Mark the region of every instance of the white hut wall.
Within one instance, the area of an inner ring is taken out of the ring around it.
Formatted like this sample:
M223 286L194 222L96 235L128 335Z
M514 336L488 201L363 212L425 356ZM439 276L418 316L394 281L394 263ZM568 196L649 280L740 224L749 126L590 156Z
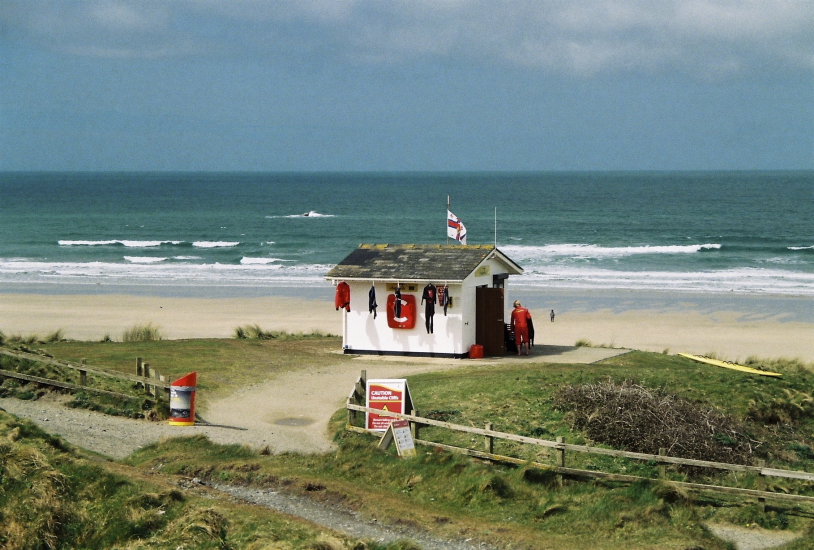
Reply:
M426 283L417 284L415 292L402 291L402 296L413 295L416 303L416 319L414 327L410 329L391 328L388 324L386 307L388 295L392 294L384 281L369 282L349 282L351 289L351 311L347 313L347 325L344 346L349 350L394 352L399 353L420 353L463 354L468 348L463 346L464 316L470 300L462 300L462 288L461 284L449 285L450 294L453 298L453 305L445 315L442 307L436 305L433 320L433 333L428 333L426 327L425 307L421 303L422 292ZM376 319L369 311L368 294L372 283L375 287L378 306ZM474 317L471 325L474 333ZM442 282L434 282L438 287Z

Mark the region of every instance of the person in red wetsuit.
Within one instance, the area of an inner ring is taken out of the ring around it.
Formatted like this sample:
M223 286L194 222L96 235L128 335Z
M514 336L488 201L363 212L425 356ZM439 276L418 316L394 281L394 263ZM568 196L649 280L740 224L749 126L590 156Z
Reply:
M511 326L515 336L515 341L519 355L521 355L522 346L525 342L526 348L525 355L529 355L529 323L531 320L531 316L528 310L522 307L520 301L515 301L513 310L511 316Z

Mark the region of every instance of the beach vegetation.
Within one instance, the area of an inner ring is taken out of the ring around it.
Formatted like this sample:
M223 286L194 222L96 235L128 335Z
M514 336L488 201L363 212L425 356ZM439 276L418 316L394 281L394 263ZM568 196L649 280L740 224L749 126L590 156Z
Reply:
M163 340L163 336L159 327L156 326L151 323L145 323L147 324L134 325L122 333L122 342L146 342Z
M0 346L4 346L6 341L6 337L2 330L0 330Z
M18 334L14 334L5 339L6 345L15 346L28 346L45 343L38 335L32 334L25 336Z
M66 401L67 406L75 408L84 408L105 413L110 415L159 420L168 418L169 411L166 399L155 399L136 384L123 380L96 375L88 376L86 387L115 393L115 395L91 391L79 391ZM40 362L0 355L0 368L22 374L75 385L80 385L80 374L75 370ZM0 385L0 397L13 397L25 400L37 400L49 392L55 394L68 394L69 390L37 382L33 382L7 377ZM52 357L47 351L39 350L43 356Z
M44 338L43 343L50 343L59 342L65 340L64 330L60 328L49 334Z
M360 548L387 550L393 547L336 535L326 539L324 529L260 507L240 505L227 498L214 501L211 495L201 495L194 484L179 484L178 479L160 475L157 471L147 477L136 469L99 460L42 431L33 424L0 411L0 500L2 507L0 518L0 547L11 550L73 548L193 548L203 550L220 550L234 548L326 548L325 540L341 549Z
M350 505L361 515L404 525L420 525L443 536L464 536L505 547L530 548L543 539L550 548L690 548L723 549L728 547L705 530L704 522L754 523L768 529L787 529L808 534L788 548L810 548L814 542L814 509L806 504L770 503L765 513L749 498L675 489L670 480L756 488L754 475L666 466L666 481L628 483L566 476L561 486L557 475L533 463L552 464L556 458L548 449L506 440L494 440L494 453L524 459L521 465L485 461L444 451L440 444L483 450L483 438L433 427L421 427L420 438L440 445L419 446L416 459L398 460L393 448L381 452L372 436L345 431L346 411L338 410L331 423L336 449L324 455L273 454L266 448L215 445L204 437L166 439L135 452L125 463L137 470L305 494ZM464 362L454 370L408 376L411 392L420 415L479 428L490 422L495 430L541 439L564 438L567 443L630 449L635 445L623 438L607 440L590 429L591 415L614 404L630 410L651 414L651 421L638 424L636 438L651 442L641 449L654 454L671 440L662 440L664 423L681 425L685 438L698 437L725 455L742 453L744 463L765 460L768 467L814 472L814 417L806 412L814 380L814 371L793 361L778 362L779 379L746 374L693 362L680 356L634 351L590 365L540 363L534 360L490 366ZM59 342L48 346L48 352L66 360L87 357L90 363L132 371L135 357L144 357L163 372L181 376L192 369L199 372L199 397L204 402L278 372L331 365L352 359L333 352L342 345L338 338L256 340L238 339L120 343ZM567 454L567 467L658 479L657 463L571 452ZM814 495L814 486L804 482L769 477L766 487L773 491ZM584 395L603 385L624 395L622 404L608 396L589 404ZM759 404L775 399L775 408L798 411L772 424ZM712 437L690 431L692 420L719 422ZM565 401L566 387L581 397ZM681 456L680 444L667 453Z
M591 341L585 338L580 338L574 343L575 347L593 347L593 345Z
M252 340L273 340L278 339L282 340L311 339L319 339L334 336L317 329L307 333L303 332L290 333L284 330L280 331L268 331L263 329L257 324L245 325L236 327L233 332L235 339Z

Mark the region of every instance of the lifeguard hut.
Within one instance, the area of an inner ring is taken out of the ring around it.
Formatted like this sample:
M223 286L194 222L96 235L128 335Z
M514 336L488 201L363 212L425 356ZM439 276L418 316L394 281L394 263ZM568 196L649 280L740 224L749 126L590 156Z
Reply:
M346 354L368 354L466 358L473 344L481 344L485 355L501 355L505 353L504 332L505 292L509 276L521 274L523 269L493 245L414 245L362 244L326 274L325 278L337 285L343 317L343 349ZM434 288L436 302L433 308L427 309L428 296ZM371 308L375 300L376 310Z

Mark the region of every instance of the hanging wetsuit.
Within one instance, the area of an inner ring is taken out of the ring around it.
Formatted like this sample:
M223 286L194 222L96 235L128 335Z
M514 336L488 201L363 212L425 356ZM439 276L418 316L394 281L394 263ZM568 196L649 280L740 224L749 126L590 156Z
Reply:
M425 324L428 335L429 334L433 333L433 319L435 312L435 306L437 299L437 289L431 282L423 290L422 299L422 303L424 303L426 299L425 312Z
M375 285L372 285L369 291L369 313L373 313L375 320L377 316L377 305L376 300Z
M449 290L448 286L444 285L437 289L438 293L438 304L443 307L445 317L447 314L447 309L451 304L451 298L449 294Z
M400 288L397 287L394 293L395 298L394 307L394 319L401 319L401 313L402 301L401 297Z
M343 281L338 284L336 288L335 301L336 310L342 309L346 309L346 311L350 312L350 286L345 282Z

